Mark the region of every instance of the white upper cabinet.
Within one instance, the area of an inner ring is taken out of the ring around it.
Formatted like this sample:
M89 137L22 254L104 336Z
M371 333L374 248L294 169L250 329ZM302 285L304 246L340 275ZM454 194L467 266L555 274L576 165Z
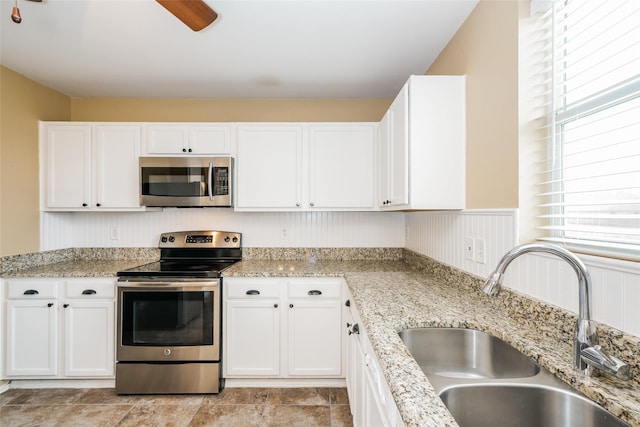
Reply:
M88 208L91 203L91 155L92 127L88 125L47 125L46 130L46 204L46 208Z
M309 131L309 207L323 209L345 208L369 210L374 208L375 127L370 124L359 125L349 124L341 125L324 125L310 126Z
M236 168L237 172L236 193L236 208L247 208L252 209L271 208L285 210L300 208L302 201L302 151L303 147L302 126L296 125L252 125L238 127Z
M463 209L465 205L465 175L466 137L465 76L411 76L390 107L380 124L379 181L379 206L384 210L447 209Z
M139 208L139 173L138 160L140 153L140 127L133 125L101 125L96 127L96 138L94 143L93 168L94 172L93 189L96 208Z
M376 123L350 123L346 124L261 124L239 125L237 135L237 153L236 210L373 210L375 206L374 196L375 192L374 167L375 163Z
M141 129L139 125L120 124L48 123L42 122L41 127L41 171L43 195L42 200L43 210L76 210L81 211L98 210L141 210L139 203L139 175L138 160L140 152Z
M156 124L146 124L145 129L145 142L143 151L145 155L155 156L200 155L229 155L231 151L231 134L229 125L203 124L177 124L160 123Z

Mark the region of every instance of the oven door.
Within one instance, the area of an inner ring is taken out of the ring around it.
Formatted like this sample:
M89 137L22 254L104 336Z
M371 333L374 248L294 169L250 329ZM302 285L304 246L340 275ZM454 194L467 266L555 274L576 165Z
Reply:
M155 281L123 282L118 285L117 308L117 361L173 362L178 361L220 361L220 327L221 313L220 286L218 280L204 280L200 279L170 282Z

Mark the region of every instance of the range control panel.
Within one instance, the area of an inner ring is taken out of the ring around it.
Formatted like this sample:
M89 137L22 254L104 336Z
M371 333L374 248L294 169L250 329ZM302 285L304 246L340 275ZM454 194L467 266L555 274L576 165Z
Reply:
M221 231L184 231L178 232L162 233L160 237L159 248L239 248L241 244L241 233Z

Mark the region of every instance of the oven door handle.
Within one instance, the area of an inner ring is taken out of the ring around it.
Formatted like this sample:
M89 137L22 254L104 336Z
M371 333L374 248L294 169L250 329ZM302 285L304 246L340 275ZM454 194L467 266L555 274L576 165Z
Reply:
M119 282L117 286L121 289L139 289L152 290L155 288L159 290L180 290L178 289L193 290L204 289L208 290L217 289L219 285L219 280L213 280L191 279L192 280L172 281L155 281Z

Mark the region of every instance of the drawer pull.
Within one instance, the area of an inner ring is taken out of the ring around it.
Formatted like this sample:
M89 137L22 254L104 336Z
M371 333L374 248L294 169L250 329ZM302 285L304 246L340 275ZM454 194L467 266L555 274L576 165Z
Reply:
M310 290L309 292L308 290L308 295L313 296L321 295L323 293L319 290Z
M246 290L246 295L260 295L260 291L258 290L248 290L247 292Z
M26 295L37 295L39 294L38 290L30 289L29 290L25 290L23 294Z
M274 305L274 308L278 308L278 304L276 302Z
M82 291L82 295L95 295L97 292L95 290L91 289L86 289Z

